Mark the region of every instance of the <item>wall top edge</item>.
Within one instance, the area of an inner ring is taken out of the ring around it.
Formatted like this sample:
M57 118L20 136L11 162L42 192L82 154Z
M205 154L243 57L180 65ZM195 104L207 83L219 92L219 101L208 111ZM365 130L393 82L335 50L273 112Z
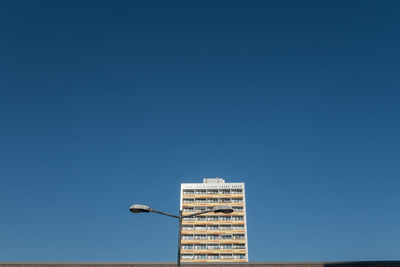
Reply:
M69 265L117 265L115 264L121 265L125 265L140 264L144 265L157 264L164 264L166 265L175 264L175 262L0 262L0 266L3 265L52 265L56 264ZM265 265L274 264L297 264L301 265L308 264L380 264L385 263L396 264L400 264L400 261L396 260L389 260L385 261L320 261L288 262L257 262L235 263L231 264L244 264L248 265L255 264L267 264ZM198 264L216 264L214 263L195 263Z

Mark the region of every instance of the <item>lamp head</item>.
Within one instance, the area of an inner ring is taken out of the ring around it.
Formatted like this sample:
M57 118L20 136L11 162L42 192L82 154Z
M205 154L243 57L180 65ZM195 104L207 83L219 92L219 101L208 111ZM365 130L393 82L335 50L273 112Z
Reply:
M233 212L233 210L231 206L227 205L222 205L214 207L213 211L216 213L218 212L228 214Z
M134 204L128 209L132 212L135 213L150 212L151 210L151 208L149 206L140 204Z

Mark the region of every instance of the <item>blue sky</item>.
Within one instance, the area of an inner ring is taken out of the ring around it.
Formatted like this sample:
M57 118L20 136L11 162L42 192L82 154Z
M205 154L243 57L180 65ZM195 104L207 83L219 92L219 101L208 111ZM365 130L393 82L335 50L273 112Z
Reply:
M203 177L223 177L229 182L246 182L249 250L250 261L398 260L400 233L400 168L400 90L400 5L398 1L0 1L0 261L109 261L176 261L177 222L173 219L155 214L132 215L127 209L133 202L146 203L158 209L173 213L179 208L179 183L184 182L201 182Z

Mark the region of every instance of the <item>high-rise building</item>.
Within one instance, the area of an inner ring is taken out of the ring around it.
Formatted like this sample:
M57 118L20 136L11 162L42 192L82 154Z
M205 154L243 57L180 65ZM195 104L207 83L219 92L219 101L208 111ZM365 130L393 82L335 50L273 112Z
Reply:
M181 244L181 258L182 262L248 262L247 232L246 221L245 190L245 183L225 183L224 179L220 178L204 178L202 183L182 183L181 187L180 208L184 215L207 210L220 205L230 205L234 210L231 214L217 213L208 213L194 217L184 218L182 223Z

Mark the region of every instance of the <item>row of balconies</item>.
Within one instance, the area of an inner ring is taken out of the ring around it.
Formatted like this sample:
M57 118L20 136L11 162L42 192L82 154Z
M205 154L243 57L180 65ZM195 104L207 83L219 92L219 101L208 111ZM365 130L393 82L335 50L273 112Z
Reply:
M221 216L215 215L211 215L207 216L203 215L199 215L190 217L187 217L191 219L183 219L186 221L232 221L243 221L244 217L244 212L231 212L229 216L227 215L219 215ZM193 214L193 212L183 212L182 216ZM221 213L211 213L211 212L208 214L223 214Z
M206 242L210 243L229 244L235 243L236 244L240 244L247 241L245 240L247 239L222 239L224 240L218 239L211 239L207 240L201 239L185 239L181 240L182 245L183 244L189 243L188 244L194 243L192 244L200 244Z
M222 197L218 198L183 198L182 202L185 204L198 203L243 203L243 198L241 197Z
M243 194L243 189L184 189L183 191L183 195L205 195L226 194Z
M209 252L216 253L246 253L246 249L183 249L182 247L182 253L211 253Z
M238 259L245 260L246 258L246 254L244 253L234 253L236 254L230 253L216 253L198 254L186 253L182 253L181 255L181 259L184 260L202 260L200 259L209 260L221 260L221 261L225 260Z
M223 231L219 230L215 230L209 231L210 230L204 231L199 231L195 230L197 231L182 231L182 234L188 235L199 234L207 234L220 235L224 235L231 234L229 235L236 234L245 234L245 230L227 230Z
M184 206L182 210L184 212L200 212L210 210L210 211L213 210L214 207L210 206ZM233 211L236 212L242 212L244 211L244 207L242 206L232 206Z
M186 225L186 224L182 226L182 229L188 231L206 230L210 231L229 230L244 230L245 228L244 224L220 224L222 225L216 224L199 224L201 225L195 224L197 225L192 224Z
M244 216L242 215L220 215L222 216L214 215L210 215L208 216L199 216L189 217L183 218L183 221L223 221L221 222L228 221L242 221L244 220Z
M230 250L234 249L234 250L238 249L242 249L242 250L246 248L246 245L243 243L234 244L230 243L218 244L213 243L209 244L205 244L199 243L201 244L196 244L186 243L188 244L183 244L182 247L183 250Z
M245 234L243 233L223 234L210 234L206 233L208 234L183 234L182 236L182 240L207 240L205 239L214 240L233 240L231 239L240 240L245 239Z

